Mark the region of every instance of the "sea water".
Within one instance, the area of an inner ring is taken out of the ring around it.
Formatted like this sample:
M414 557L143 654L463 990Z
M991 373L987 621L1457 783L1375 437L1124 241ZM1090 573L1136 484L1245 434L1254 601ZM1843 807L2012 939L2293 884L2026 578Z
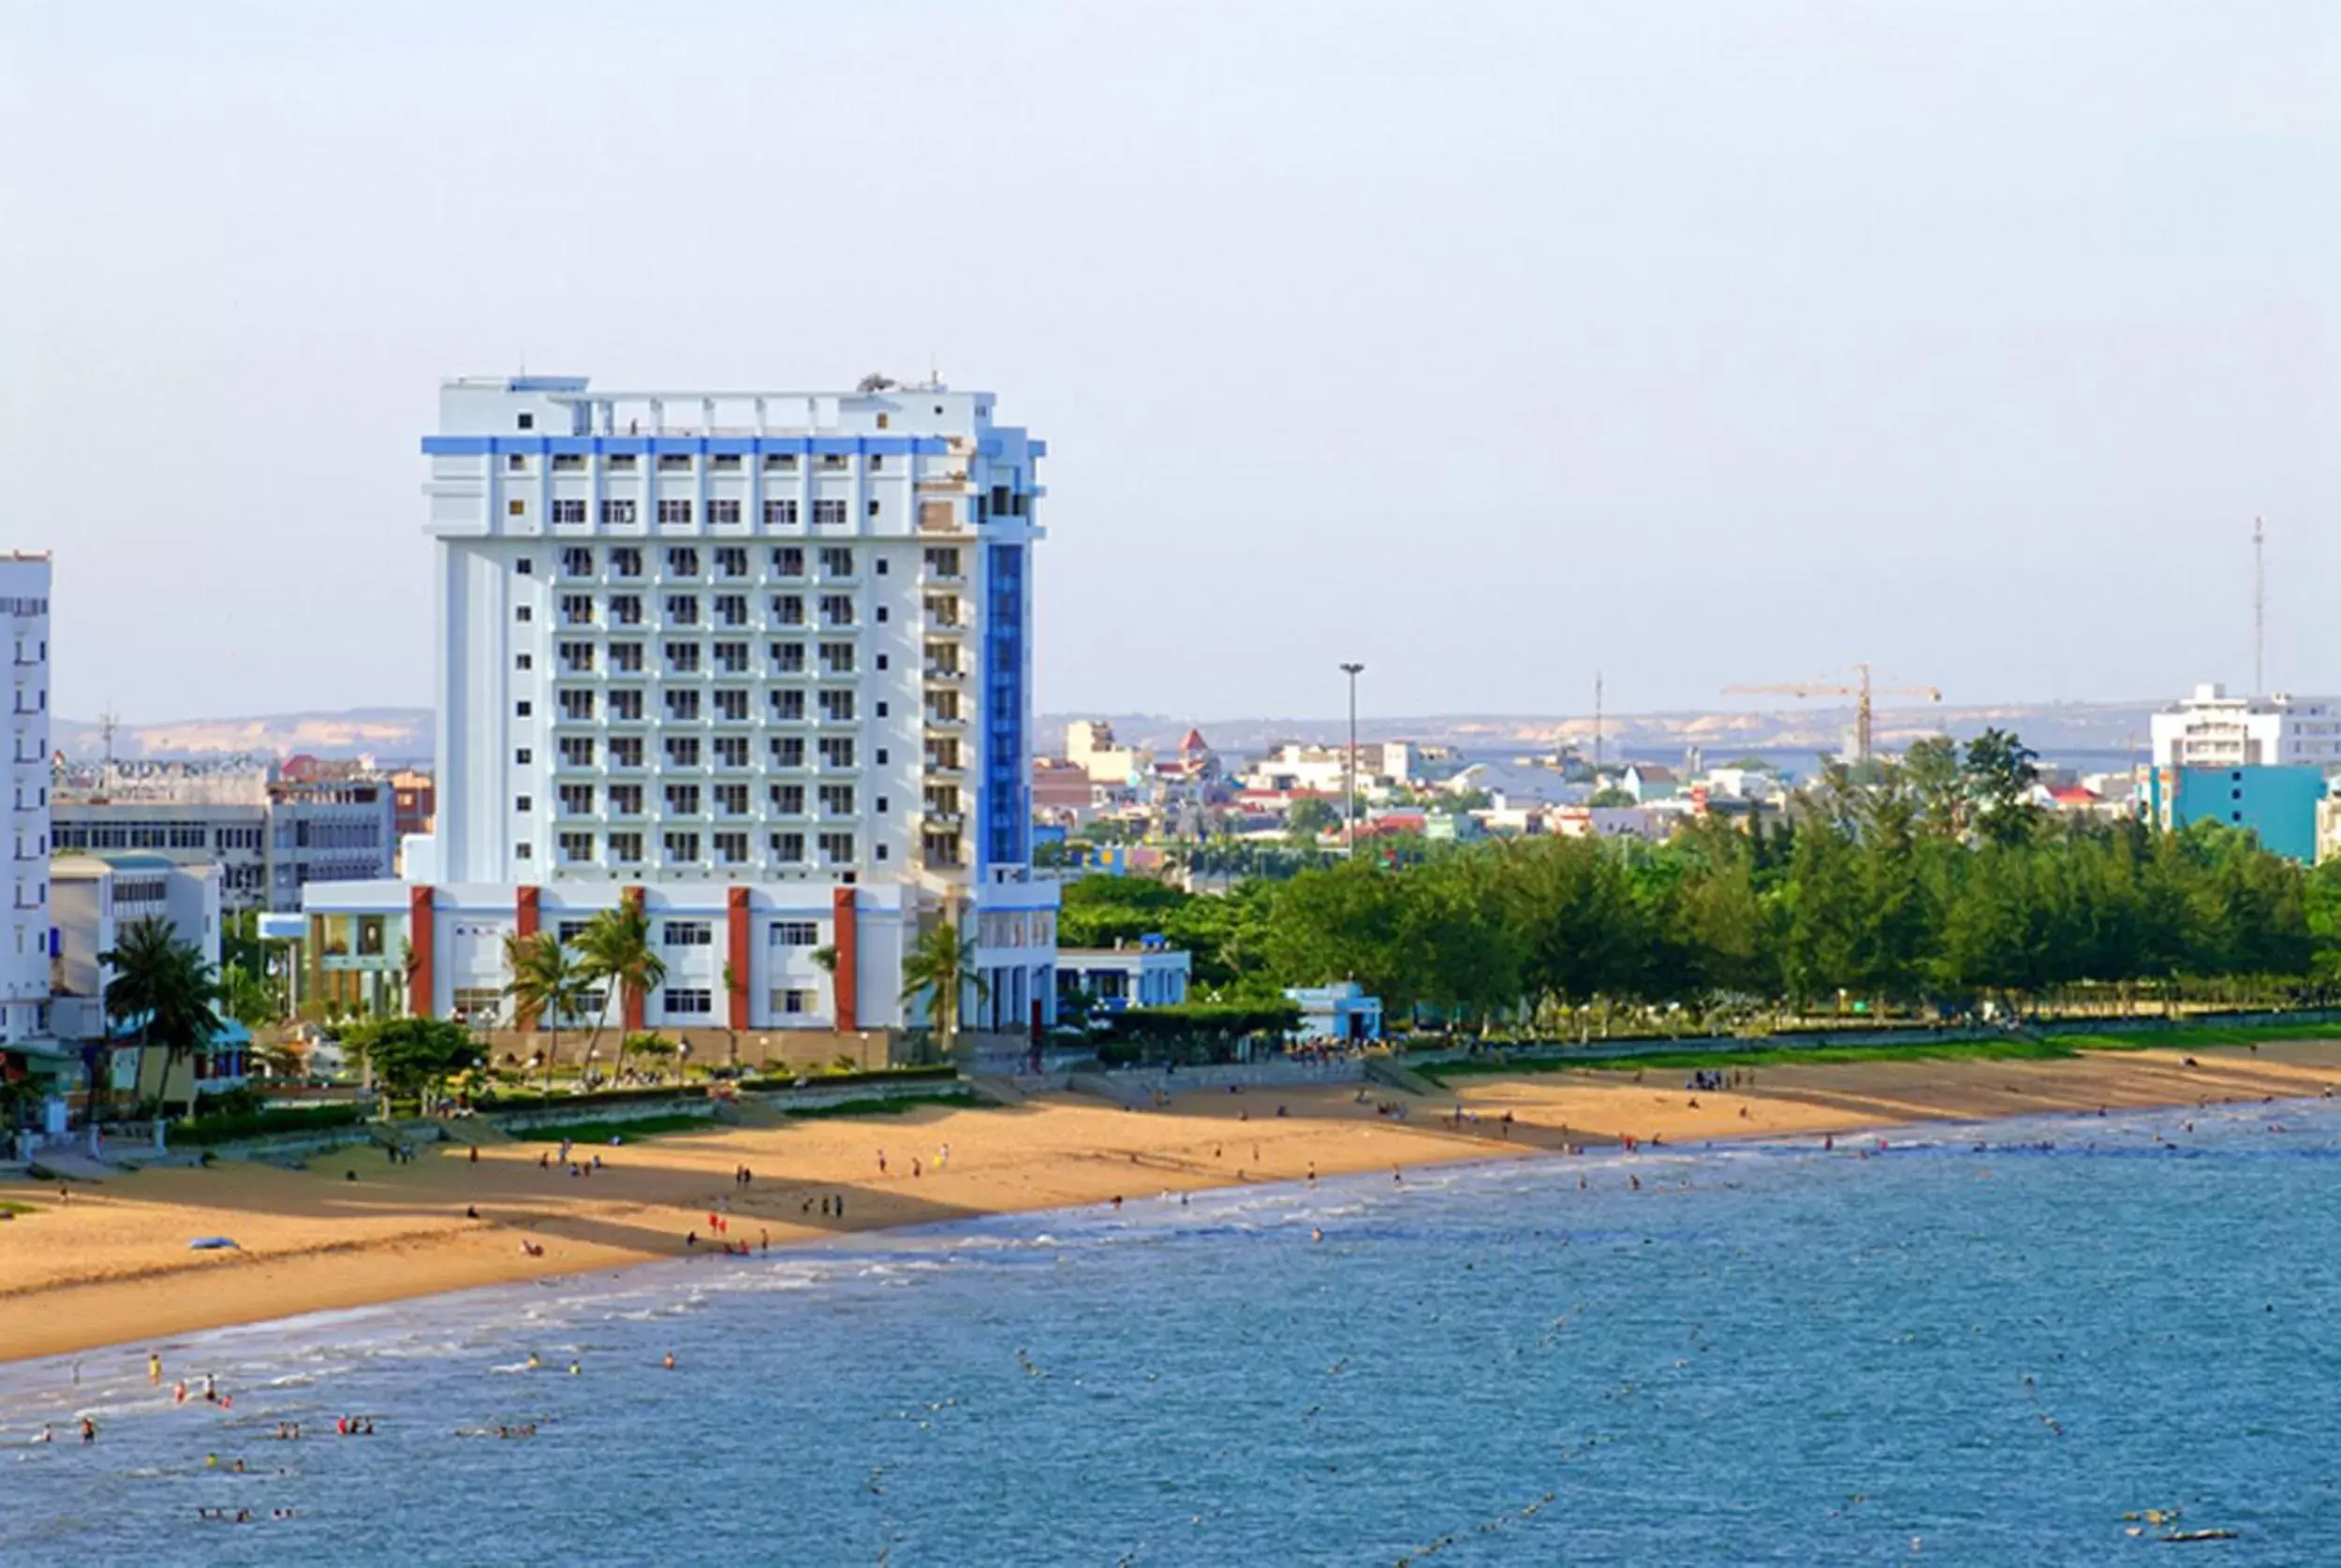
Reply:
M2234 1531L2186 1551L2225 1565L2341 1562L2340 1106L2314 1102L2184 1112L2035 1120L1875 1137L1510 1162L1125 1203L529 1285L197 1336L165 1348L170 1376L214 1373L234 1406L174 1405L145 1383L142 1345L84 1356L0 1367L0 1562L26 1563L1408 1564L2096 1563L2162 1560L2166 1529ZM374 1436L335 1436L341 1414L370 1416ZM101 1428L81 1448L69 1423L87 1409ZM203 1509L250 1510L250 1524L205 1521ZM2125 1517L2176 1509L2175 1527Z

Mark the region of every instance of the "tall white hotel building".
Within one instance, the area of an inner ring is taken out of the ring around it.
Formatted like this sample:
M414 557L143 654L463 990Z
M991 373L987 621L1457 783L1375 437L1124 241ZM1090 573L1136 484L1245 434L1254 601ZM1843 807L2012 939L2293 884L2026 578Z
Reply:
M51 993L50 809L50 600L52 561L46 553L0 553L0 614L6 614L11 658L8 793L8 900L0 936L0 1042L21 1042L48 1035Z
M668 977L627 1027L756 1033L772 1057L829 1058L841 1033L861 1033L864 1060L926 1010L901 1003L903 953L936 919L958 918L986 985L964 1012L969 1026L1018 1033L1053 1017L1056 885L1030 874L1031 591L1043 443L994 421L992 395L874 381L858 392L596 392L582 378L523 375L445 383L438 433L424 437L437 614L437 817L432 838L407 842L404 882L312 886L305 898L310 995L415 1011L479 1019L506 1017L504 944L510 933L575 933L596 910L638 899L651 917Z

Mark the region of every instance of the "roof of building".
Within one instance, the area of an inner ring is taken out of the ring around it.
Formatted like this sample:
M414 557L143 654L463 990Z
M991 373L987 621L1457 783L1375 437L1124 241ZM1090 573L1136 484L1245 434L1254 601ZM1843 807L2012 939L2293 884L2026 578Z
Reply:
M1190 727L1181 741L1178 749L1182 752L1197 752L1209 750L1208 745L1198 727Z

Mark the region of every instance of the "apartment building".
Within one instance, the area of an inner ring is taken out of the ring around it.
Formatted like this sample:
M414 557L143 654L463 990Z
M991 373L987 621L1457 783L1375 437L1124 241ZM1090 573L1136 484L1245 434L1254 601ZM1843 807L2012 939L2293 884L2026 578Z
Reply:
M405 951L413 1009L475 1018L500 1016L507 936L570 931L624 898L651 914L670 976L627 1027L877 1032L904 1026L899 960L919 931L949 909L965 923L996 913L1001 942L979 948L986 983L974 1022L1016 1030L1053 1011L1054 883L1029 874L1030 576L1044 444L994 420L992 395L872 380L854 392L598 392L582 378L519 375L444 384L439 431L424 439L440 645L434 830L407 846L403 883L309 888L313 994L359 993Z
M131 764L101 768L94 777L59 778L52 798L55 846L66 851L154 853L184 867L216 866L226 910L298 911L303 889L313 883L380 881L392 875L396 843L393 789L389 781L361 779L292 780L275 778L262 766L224 768L179 764Z
M10 755L8 843L10 850L6 931L0 933L0 1043L41 1038L49 1033L50 824L49 772L50 620L51 558L45 553L12 552L0 556L0 608L7 617L12 692L8 731Z
M2231 696L2221 683L2199 684L2190 696L2150 716L2150 729L2155 767L2225 769L2303 766L2329 769L2341 767L2341 699L2296 696L2283 692L2260 696Z

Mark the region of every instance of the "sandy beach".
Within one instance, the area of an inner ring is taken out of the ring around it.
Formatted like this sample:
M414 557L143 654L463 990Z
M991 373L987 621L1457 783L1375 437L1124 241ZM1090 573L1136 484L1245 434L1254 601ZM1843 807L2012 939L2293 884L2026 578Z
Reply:
M1740 1089L1691 1094L1681 1073L1578 1072L1466 1078L1438 1100L1349 1085L1189 1092L1160 1110L1131 1111L1081 1095L1044 1095L1013 1108L921 1107L899 1116L792 1121L772 1117L599 1150L605 1168L585 1177L539 1166L550 1147L482 1132L477 1160L464 1143L427 1147L412 1164L392 1165L379 1150L332 1150L298 1171L236 1162L118 1175L100 1183L0 1184L0 1200L30 1208L0 1227L0 1361L121 1345L136 1356L199 1329L688 1255L685 1238L779 1247L835 1233L1101 1202L1158 1193L1419 1166L1451 1160L1549 1155L1566 1145L1818 1136L1917 1122L2316 1096L2341 1080L2341 1040L2194 1052L2126 1051L2044 1062L1929 1061L1763 1067ZM240 1251L191 1253L190 1238L231 1236ZM1377 1108L1402 1101L1403 1121Z

